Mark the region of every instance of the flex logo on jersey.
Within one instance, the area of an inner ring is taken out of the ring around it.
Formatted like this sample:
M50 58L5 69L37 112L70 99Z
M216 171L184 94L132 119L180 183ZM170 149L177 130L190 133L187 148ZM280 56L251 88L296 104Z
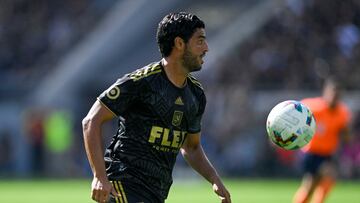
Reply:
M179 126L181 123L183 115L183 112L179 111L176 111L175 109L172 120L172 125L177 126Z
M108 98L113 100L118 98L120 95L120 88L116 86L114 86L110 88L109 89L106 94L106 95Z
M158 150L169 152L177 152L180 148L185 140L187 132L185 131L181 131L173 130L171 135L170 133L170 129L157 126L152 126L148 142L154 144L158 144L153 147Z

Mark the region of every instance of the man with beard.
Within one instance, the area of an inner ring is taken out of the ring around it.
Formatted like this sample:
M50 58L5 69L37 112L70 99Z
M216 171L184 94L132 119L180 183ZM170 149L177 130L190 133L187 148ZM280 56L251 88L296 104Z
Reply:
M166 15L159 24L157 32L157 40L160 51L163 57L161 61L155 62L122 77L100 95L83 121L84 144L93 173L92 190L91 195L93 200L99 202L134 203L142 202L147 203L160 203L166 200L172 181L172 171L179 151L191 166L207 180L211 183L214 191L219 197L223 203L231 202L229 193L225 187L216 171L207 158L200 143L201 120L206 104L206 99L200 83L190 73L201 69L203 58L208 49L203 21L193 14L181 12ZM118 129L105 153L105 159L103 155L101 129L104 122L114 118L119 118Z

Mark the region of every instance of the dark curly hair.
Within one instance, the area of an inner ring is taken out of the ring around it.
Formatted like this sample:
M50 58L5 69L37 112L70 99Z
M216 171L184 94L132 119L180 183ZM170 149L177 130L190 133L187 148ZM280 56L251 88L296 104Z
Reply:
M157 42L161 53L163 57L169 56L174 45L174 40L177 36L181 38L187 43L189 39L190 39L197 28L205 28L205 25L203 21L199 19L196 15L190 13L182 12L176 13L171 13L165 16L159 24L157 31Z

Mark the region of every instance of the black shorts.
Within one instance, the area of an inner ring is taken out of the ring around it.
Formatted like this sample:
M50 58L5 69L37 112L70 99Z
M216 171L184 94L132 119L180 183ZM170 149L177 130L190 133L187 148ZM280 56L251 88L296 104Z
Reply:
M108 203L164 203L164 200L161 200L158 198L153 194L140 186L125 182L121 181L110 181L117 192L117 193L121 195L121 197L117 197L115 198L111 193L110 195L110 199Z
M332 157L330 156L325 156L317 155L309 153L306 153L304 157L303 163L303 167L304 173L309 173L313 175L318 175L319 173L320 168L325 162L329 162L332 161Z

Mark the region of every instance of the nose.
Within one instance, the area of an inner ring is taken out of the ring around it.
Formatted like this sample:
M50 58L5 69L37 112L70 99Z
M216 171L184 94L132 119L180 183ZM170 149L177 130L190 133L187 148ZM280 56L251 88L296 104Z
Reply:
M209 51L209 47L207 42L205 42L205 45L204 52L208 52Z

